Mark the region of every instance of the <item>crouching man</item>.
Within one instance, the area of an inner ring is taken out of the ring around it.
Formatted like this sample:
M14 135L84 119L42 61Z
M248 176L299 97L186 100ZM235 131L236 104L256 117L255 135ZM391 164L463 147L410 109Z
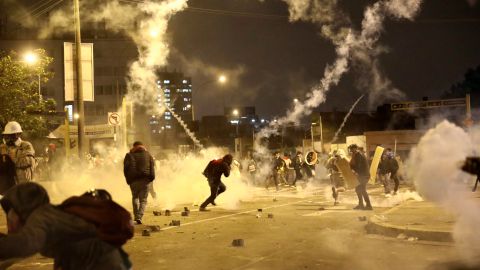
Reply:
M128 269L131 265L128 260L128 256L119 248L100 239L96 226L79 217L50 204L48 194L42 186L32 182L20 184L8 190L0 203L7 216L8 235L0 237L0 261L12 258L22 258L39 253L54 260L54 269L58 270L103 269L110 269L121 270Z

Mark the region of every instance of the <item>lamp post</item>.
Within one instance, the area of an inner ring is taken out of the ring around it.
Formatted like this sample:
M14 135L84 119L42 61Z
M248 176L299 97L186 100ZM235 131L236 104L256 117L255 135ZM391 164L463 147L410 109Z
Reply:
M239 113L238 109L234 109L232 112L232 113L236 118L236 137L240 136L239 135L238 129L239 123L239 119L238 117Z
M38 60L38 55L32 52L29 52L24 55L24 61L30 66L37 64ZM38 86L39 104L40 104L42 100L41 89L41 75L39 71L37 75L38 77Z

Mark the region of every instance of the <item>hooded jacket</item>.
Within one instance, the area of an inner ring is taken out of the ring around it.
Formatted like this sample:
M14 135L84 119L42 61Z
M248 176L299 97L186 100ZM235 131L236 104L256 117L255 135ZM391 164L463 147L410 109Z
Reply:
M15 165L16 175L16 183L22 183L32 181L34 176L34 172L36 168L37 163L35 157L35 152L33 147L31 143L27 141L24 141L19 138L14 146L6 146L2 147L2 152L6 151L11 158Z
M4 237L0 238L0 259L18 258L30 256L38 253L54 259L55 268L59 267L63 270L90 269L125 269L119 250L98 238L95 226L78 217L67 213L50 204L48 195L45 189L36 183L24 183L11 188L0 201L1 206L6 213L11 209L15 211L23 223L22 228L16 233L11 233Z
M150 182L155 179L155 166L153 158L143 145L139 145L132 148L129 153L127 153L124 159L124 175L128 184L130 184L136 181L145 181Z

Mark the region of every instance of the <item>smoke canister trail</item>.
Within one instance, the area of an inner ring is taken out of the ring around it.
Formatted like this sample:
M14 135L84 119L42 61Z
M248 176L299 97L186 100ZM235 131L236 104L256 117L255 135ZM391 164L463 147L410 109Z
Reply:
M330 144L336 141L338 138L339 133L341 132L351 114L353 113L353 111L357 105L365 95L366 94L364 94L360 96L351 107L350 109L344 118L343 121L338 129L335 133L334 137L333 138L330 142Z
M196 137L194 133L190 130L186 124L181 118L178 114L175 113L172 109L165 105L165 108L170 112L183 128L184 129L186 133L194 143L196 145L200 148L203 149L204 147Z

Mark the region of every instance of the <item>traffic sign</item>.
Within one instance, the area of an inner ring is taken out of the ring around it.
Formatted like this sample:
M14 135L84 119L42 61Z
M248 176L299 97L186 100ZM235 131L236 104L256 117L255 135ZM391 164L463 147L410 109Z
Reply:
M108 115L108 124L112 126L115 126L120 125L121 117L120 119L120 114L117 112L109 112Z

